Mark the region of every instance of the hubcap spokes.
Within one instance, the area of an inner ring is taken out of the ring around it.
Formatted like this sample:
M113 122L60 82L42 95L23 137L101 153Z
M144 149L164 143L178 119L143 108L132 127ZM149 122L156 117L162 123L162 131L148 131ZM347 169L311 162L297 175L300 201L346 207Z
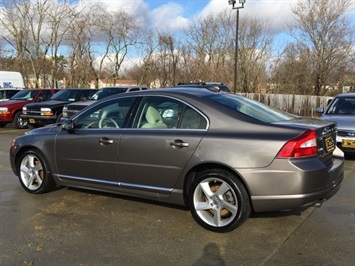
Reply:
M26 187L31 190L35 190L39 188L41 185L43 181L43 167L41 163L37 157L33 155L28 155L21 161L20 172L21 180Z
M235 193L231 187L228 183L220 179L206 179L198 185L195 191L194 196L194 205L198 215L200 216L200 218L210 225L219 227L224 226L228 224L233 221L236 216L238 212L238 202Z

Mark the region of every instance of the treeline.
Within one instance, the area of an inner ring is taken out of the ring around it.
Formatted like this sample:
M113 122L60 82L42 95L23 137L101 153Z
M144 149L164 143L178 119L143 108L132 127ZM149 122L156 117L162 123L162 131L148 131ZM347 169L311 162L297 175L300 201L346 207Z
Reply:
M34 86L58 87L59 81L65 80L65 87L87 87L93 79L98 87L98 79L108 79L112 81L123 79L137 80L139 84L155 87L164 87L180 82L201 80L208 81L221 81L233 88L235 48L235 11L228 9L221 13L212 14L207 17L195 20L183 31L175 35L145 28L139 15L132 16L123 10L109 12L97 3L91 3L85 6L71 4L66 0L0 0L0 19L1 34L0 47L0 69L19 71L27 78L31 77L34 81ZM354 27L345 15L351 8L351 0L300 0L293 8L296 22L288 26L288 33L293 40L275 54L275 44L268 23L257 18L243 15L239 22L238 76L238 91L249 93L262 91L277 93L323 95L332 87L355 86L355 66ZM132 54L136 56L135 60L127 56Z

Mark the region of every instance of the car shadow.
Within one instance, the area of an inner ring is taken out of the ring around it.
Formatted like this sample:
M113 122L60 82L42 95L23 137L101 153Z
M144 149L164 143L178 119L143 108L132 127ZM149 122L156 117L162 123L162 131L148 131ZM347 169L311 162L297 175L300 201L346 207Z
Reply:
M112 193L97 191L86 189L70 187L66 188L71 191L75 191L83 193L89 193L94 195L110 197L114 198L119 199L127 200L132 202L148 204L152 205L159 206L166 208L172 208L185 211L190 211L189 207L166 203L147 199L143 199L134 197ZM252 211L249 218L275 218L280 217L297 216L301 216L304 211L313 207L311 206L307 207L291 210L284 211L280 211L264 212L256 213Z

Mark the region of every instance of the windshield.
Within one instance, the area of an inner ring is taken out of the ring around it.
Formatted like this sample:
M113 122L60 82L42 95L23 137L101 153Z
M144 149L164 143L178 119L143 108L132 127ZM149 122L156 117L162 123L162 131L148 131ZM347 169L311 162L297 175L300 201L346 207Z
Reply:
M74 90L64 89L58 92L50 98L51 100L62 101L68 101L72 102L76 101L76 100L80 94L81 91L79 90Z
M337 97L339 98L335 98L331 103L331 104L327 110L326 114L329 115L354 115L355 113L355 97Z
M101 99L117 93L123 93L127 91L127 88L104 88L106 89L102 89L95 93L90 99L91 100L99 100Z
M259 102L252 100L233 94L219 94L211 97L212 100L228 108L258 120L266 123L270 123L283 121L290 120L296 118L296 116L290 114L280 110L272 108Z
M21 90L12 97L11 100L21 100L32 101L35 96L37 92L36 90Z

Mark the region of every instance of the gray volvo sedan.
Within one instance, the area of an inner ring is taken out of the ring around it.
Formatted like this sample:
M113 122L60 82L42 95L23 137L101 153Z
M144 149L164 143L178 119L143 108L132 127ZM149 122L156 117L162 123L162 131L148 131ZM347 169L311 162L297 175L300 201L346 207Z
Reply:
M217 232L231 231L241 225L249 216L252 211L257 212L298 209L320 203L330 198L339 190L343 177L343 154L336 144L336 127L334 122L308 119L291 115L234 94L198 88L178 87L115 95L96 102L61 124L55 124L29 131L13 140L10 151L10 160L13 171L26 191L37 194L49 191L58 185L96 190L170 203L189 207L195 220L206 229Z

